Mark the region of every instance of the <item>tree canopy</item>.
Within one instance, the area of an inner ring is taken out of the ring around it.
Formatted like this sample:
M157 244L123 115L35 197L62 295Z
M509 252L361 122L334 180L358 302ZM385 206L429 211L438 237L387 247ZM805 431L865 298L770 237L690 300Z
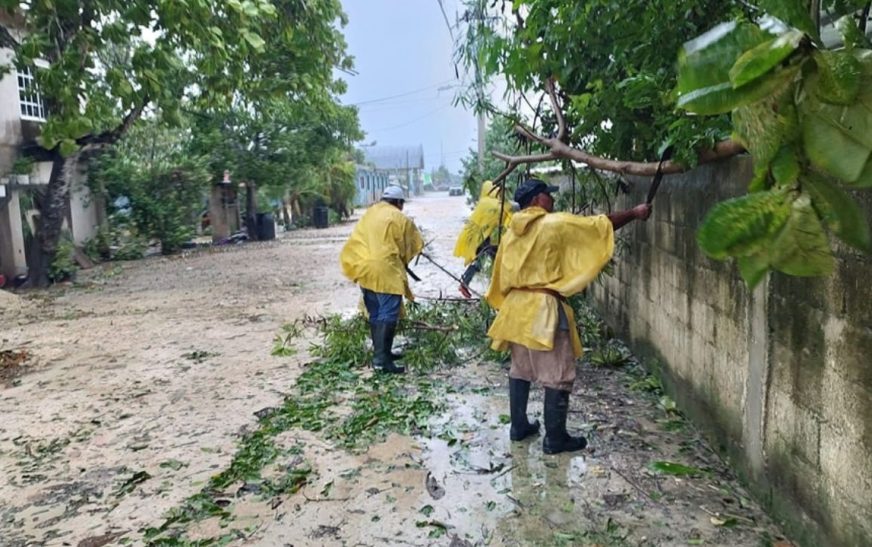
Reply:
M864 35L870 2L855 0L771 0L724 2L712 0L656 0L617 2L606 0L519 0L498 2L466 1L467 35L458 48L458 58L475 77L460 101L498 112L484 89L497 77L503 78L515 111L502 113L514 121L516 133L534 146L525 156L496 153L506 166L499 180L520 165L557 159L582 161L595 168L634 174L653 173L656 164L650 163L668 144L676 150L674 160L664 163L665 172L679 172L700 162L726 157L747 150L754 158L756 172L747 196L721 203L710 212L699 233L700 246L713 258L738 258L739 270L751 286L772 268L793 275L825 275L835 265L826 231L867 253L872 247L868 221L852 196L843 189L872 187L872 150L868 136L872 121L872 54ZM845 16L837 25L844 35L844 48L828 51L819 38L821 9L829 21ZM517 113L523 106L534 115L529 125Z
M50 159L54 165L41 212L39 235L45 262L35 268L39 279L55 250L60 233L69 180L81 154L117 142L142 115L158 116L167 123L178 123L182 112L192 110L217 117L230 110L239 118L259 112L275 101L310 107L332 101L343 85L334 79L334 70L349 70L352 65L341 30L346 21L339 0L123 0L61 0L41 2L0 0L0 8L12 17L13 24L0 27L0 44L13 50L12 64L4 68L39 66L35 76L47 111L40 138L43 159Z

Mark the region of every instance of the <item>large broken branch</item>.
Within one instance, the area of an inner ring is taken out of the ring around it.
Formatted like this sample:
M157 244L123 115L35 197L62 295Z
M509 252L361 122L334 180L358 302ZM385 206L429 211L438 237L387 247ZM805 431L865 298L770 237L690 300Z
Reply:
M562 109L559 103L553 78L549 78L545 85L548 96L558 124L558 130L556 140L561 142L565 141L567 129Z
M514 131L520 136L543 146L548 150L542 153L514 156L496 151L491 152L494 157L506 162L506 168L492 181L499 186L520 165L556 160L569 160L585 164L594 169L627 175L652 176L657 172L660 162L643 162L614 160L591 154L582 149L573 147L565 142L567 129L553 81L548 80L545 86L555 114L558 126L557 136L550 138L541 135L522 124L515 124ZM730 139L717 143L712 149L700 151L697 163L703 164L734 156L745 151L744 146ZM690 168L684 163L670 161L663 162L661 169L664 175L686 172Z
M113 144L122 138L132 127L141 116L150 102L149 96L144 96L139 103L128 112L118 126L111 130L94 135L87 135L77 140L77 143L81 146L90 146L96 148Z
M7 27L0 25L0 48L4 48L12 50L13 52L17 52L20 46L19 42L12 35Z

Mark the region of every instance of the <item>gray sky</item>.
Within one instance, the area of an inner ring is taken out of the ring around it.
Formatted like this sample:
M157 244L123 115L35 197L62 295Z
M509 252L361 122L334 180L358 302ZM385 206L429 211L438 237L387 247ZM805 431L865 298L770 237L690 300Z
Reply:
M361 125L366 134L365 144L375 140L380 145L423 145L427 172L439 166L443 152L445 165L453 172L460 170L460 160L470 148L475 148L476 124L473 114L451 105L456 89L438 91L440 87L458 85L452 61L453 44L437 0L341 0L350 21L345 30L350 52L354 57L357 76L340 75L350 86L342 101L348 104L359 104ZM459 0L442 0L452 25L459 8Z

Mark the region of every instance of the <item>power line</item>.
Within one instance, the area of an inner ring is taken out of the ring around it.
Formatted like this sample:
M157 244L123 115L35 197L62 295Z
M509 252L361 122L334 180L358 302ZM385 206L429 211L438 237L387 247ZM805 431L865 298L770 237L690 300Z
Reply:
M395 95L353 103L345 106L359 106L367 104L376 103L407 96L412 95L448 84L448 83L457 81L457 79L455 78L421 88Z
M450 23L442 0L437 0L445 22L449 32L449 34L452 40L452 43L457 43L454 37L453 30Z
M419 117L403 123L393 126L372 130L372 132L387 131L405 127L412 124L416 122L424 119L434 114L451 106L451 104L441 106Z
M407 108L411 105L424 105L438 101L443 101L447 98L444 96L434 96L430 97L426 97L387 102L370 105L366 105L360 109L360 113L369 113L387 110L393 110L401 108Z

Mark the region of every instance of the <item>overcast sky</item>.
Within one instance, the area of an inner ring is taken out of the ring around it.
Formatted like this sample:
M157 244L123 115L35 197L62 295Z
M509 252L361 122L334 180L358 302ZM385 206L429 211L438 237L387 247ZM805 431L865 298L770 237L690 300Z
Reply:
M357 76L342 75L350 87L343 100L346 104L359 104L361 125L366 134L365 144L376 140L379 145L423 145L427 172L439 166L443 157L446 166L453 172L460 170L460 160L470 148L475 148L476 124L473 114L451 104L456 90L438 88L458 85L452 60L453 43L437 0L341 0L350 21L345 30L350 52L354 57ZM450 22L454 24L460 0L443 0Z

